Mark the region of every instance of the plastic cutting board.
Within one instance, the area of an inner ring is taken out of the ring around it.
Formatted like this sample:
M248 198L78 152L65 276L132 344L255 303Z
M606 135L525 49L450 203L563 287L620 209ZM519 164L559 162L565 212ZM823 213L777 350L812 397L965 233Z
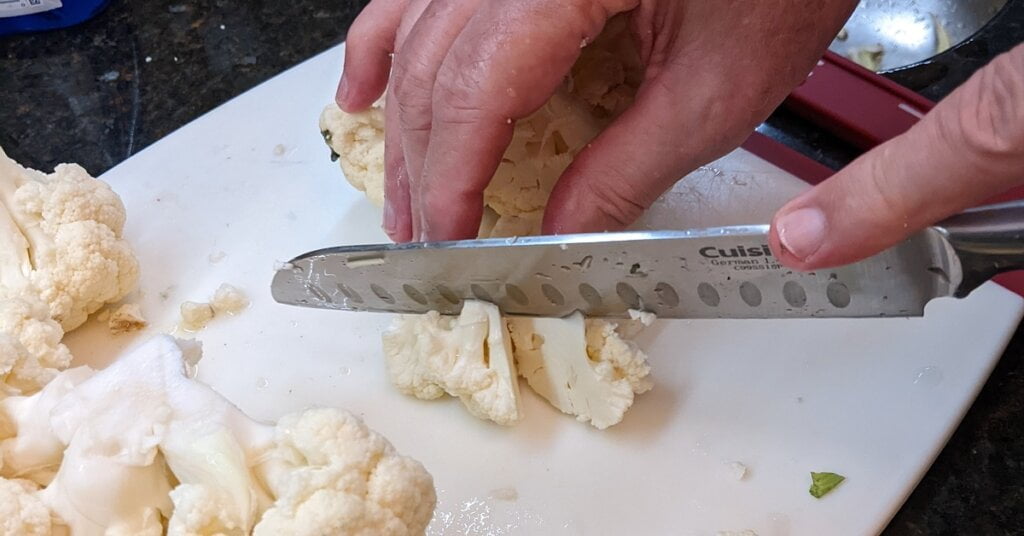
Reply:
M400 395L386 382L379 337L388 316L298 309L279 305L270 299L269 286L275 261L322 246L385 241L375 209L343 180L317 130L318 113L331 99L344 54L339 45L219 107L103 175L122 196L129 210L128 238L136 245L143 267L141 305L153 324L147 332L112 338L94 321L68 339L79 363L103 366L125 348L175 325L180 301L207 299L222 281L247 290L253 305L238 317L218 319L197 335L206 349L199 376L256 418L270 419L313 405L342 406L360 414L402 452L420 459L434 475L440 499L430 534L713 535L720 531L754 530L759 536L874 534L882 529L933 461L985 381L1022 315L1022 298L990 283L965 300L933 302L924 319L756 321L659 321L642 336L657 386L639 399L622 423L602 433L562 415L524 388L526 420L514 428L504 428L474 419L454 400L424 402ZM740 150L682 180L646 217L644 224L659 228L767 222L773 210L807 185L751 154ZM821 501L808 495L810 471L834 471L848 480ZM730 461L745 464L748 474L738 481Z

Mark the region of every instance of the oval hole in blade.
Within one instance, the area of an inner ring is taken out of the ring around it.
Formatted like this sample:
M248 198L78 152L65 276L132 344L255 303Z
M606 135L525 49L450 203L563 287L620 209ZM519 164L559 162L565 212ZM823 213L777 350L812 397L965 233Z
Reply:
M524 306L528 305L529 301L528 297L518 286L510 284L505 284L505 291L506 295L519 305Z
M552 305L561 306L565 303L564 297L560 291L551 284L543 284L541 287L542 292Z
M698 285L697 292L699 297L704 304L713 307L717 307L720 303L721 299L719 293L713 286L708 283L702 283Z
M661 305L668 307L675 307L679 305L679 298L677 293L673 287L667 283L661 282L656 285L655 290L656 295L657 295Z
M488 291L478 284L471 284L470 288L472 295L479 300L484 301L489 303L493 303L493 299Z
M802 308L806 306L807 300L807 295L805 290L797 281L787 281L783 287L783 296L786 302L791 306L797 308Z
M371 284L371 290L377 297L383 301L388 304L395 304L395 299L389 292L383 288L375 284Z
M632 286L625 282L621 282L616 285L616 293L623 302L631 308L637 309L641 309L641 303L640 296Z
M762 301L762 294L759 288L753 282L746 281L741 284L739 290L741 298L746 304L752 307L757 307L761 305Z
M402 287L404 292L408 297L421 305L427 305L427 298L418 290L410 284L406 284Z
M845 308L851 303L851 295L849 289L844 283L838 281L834 281L829 283L826 289L826 294L829 302L834 306L838 308Z
M457 294L447 287L443 285L438 285L436 289L441 298L445 301L452 305L458 305L461 301Z
M598 308L602 306L602 301L601 294L592 286L586 283L581 283L578 288L578 291L583 300L592 308Z
M346 285L338 283L337 286L338 290L341 291L344 296L350 300L358 304L364 303L362 296L357 292Z

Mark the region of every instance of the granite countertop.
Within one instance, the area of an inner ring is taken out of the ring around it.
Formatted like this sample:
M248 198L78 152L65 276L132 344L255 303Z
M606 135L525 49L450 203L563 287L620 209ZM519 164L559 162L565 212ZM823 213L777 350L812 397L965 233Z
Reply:
M366 0L297 0L290 2L223 0L158 0L146 2L113 1L99 17L75 28L26 36L0 38L0 96L3 112L0 116L0 144L11 156L29 166L46 170L63 161L78 162L97 175L210 109L299 62L344 40L346 30ZM938 459L886 531L886 535L979 534L1024 534L1024 328L1020 328L977 400ZM932 98L940 98L994 54L1007 49L1024 38L1024 0L1012 0L998 26L987 29L981 38L921 75L896 74L892 76ZM767 123L766 133L834 167L847 161L856 153L785 112L779 112Z

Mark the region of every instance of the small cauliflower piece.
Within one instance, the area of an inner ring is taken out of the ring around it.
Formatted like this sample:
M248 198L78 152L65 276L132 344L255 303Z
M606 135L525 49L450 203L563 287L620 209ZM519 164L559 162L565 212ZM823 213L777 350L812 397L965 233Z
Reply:
M68 367L72 359L70 352L61 342L64 332L59 324L50 318L46 304L27 297L25 299L19 298L0 299L0 334L5 334L12 352L18 352L15 342L26 352L20 357L9 358L0 357L0 362L13 361L6 381L1 382L0 388L8 394L31 394L39 390L60 371ZM0 379L5 375L0 372Z
M214 318L215 312L212 306L208 303L202 303L188 301L181 303L180 312L182 320L181 324L182 328L188 331L193 332L201 330Z
M650 327L657 320L657 316L653 313L635 309L628 309L628 315L631 320L638 321L644 327Z
M243 291L229 284L225 283L219 286L215 292L212 300L210 304L216 314L225 314L234 315L240 313L250 305L249 300Z
M378 207L383 206L384 194L384 116L383 98L364 111L353 114L346 114L335 104L328 105L321 114L319 122L320 129L325 141L332 151L332 160L339 160L345 177L352 186L365 193L369 200Z
M360 419L345 411L333 409L316 409L283 417L276 427L275 446L260 468L276 500L253 530L253 536L315 536L324 535L369 536L417 536L423 534L432 517L436 499L432 478L418 461L399 455L385 438L368 428Z
M118 309L111 313L107 321L109 331L113 334L121 334L144 329L147 325L147 321L144 317L138 304L123 304Z
M633 403L635 394L649 390L652 386L646 377L650 371L643 353L617 336L613 324L596 320L585 321L580 313L564 318L509 317L508 323L520 372L534 390L558 409L602 430L619 422Z
M37 496L38 487L34 483L24 480L8 480L0 477L0 536L50 536L52 532L51 513L44 503Z
M459 398L474 416L504 425L515 424L522 416L516 368L511 351L510 340L496 305L478 301L465 301L459 317L446 317L433 312L422 315L406 315L397 318L394 325L383 335L383 347L388 372L392 382L401 392L426 400L438 398L445 393Z
M12 222L22 236L27 249L29 263L0 259L5 264L17 264L32 290L49 308L50 315L67 331L73 330L104 305L121 299L137 286L139 274L138 262L127 243L121 237L125 220L125 211L120 199L105 183L93 178L81 167L73 164L60 164L49 174L21 167L0 150L0 201L7 217L0 215L0 234L10 234ZM15 275L13 267L0 268L5 288ZM0 242L19 243L16 237L0 238ZM0 294L10 295L9 289Z

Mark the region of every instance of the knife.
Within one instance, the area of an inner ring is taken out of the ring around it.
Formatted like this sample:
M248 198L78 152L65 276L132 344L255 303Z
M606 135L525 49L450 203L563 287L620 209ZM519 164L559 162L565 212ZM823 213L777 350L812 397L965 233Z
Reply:
M1024 268L1024 201L973 209L924 230L892 248L866 260L841 267L804 273L781 266L768 248L768 225L739 226L679 231L644 231L337 247L308 252L279 267L273 279L272 292L275 301L288 305L354 311L458 314L464 300L482 300L498 304L505 314L564 317L578 310L591 317L626 317L630 309L649 311L663 318L766 318L922 316L928 301L941 297L963 297L998 273Z

